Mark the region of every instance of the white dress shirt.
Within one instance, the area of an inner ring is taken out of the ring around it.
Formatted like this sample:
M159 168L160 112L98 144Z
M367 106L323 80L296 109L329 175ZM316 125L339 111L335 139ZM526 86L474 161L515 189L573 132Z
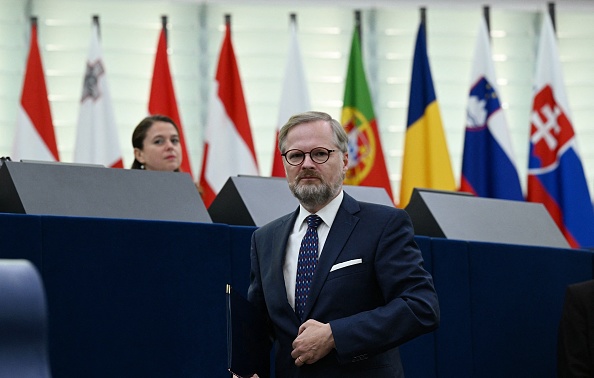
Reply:
M283 269L286 291L288 301L294 310L296 277L298 256L302 240L307 230L307 224L305 220L307 216L312 215L300 204L299 214L296 219L292 232L289 237ZM318 259L321 254L326 240L343 198L343 190L329 203L316 213L322 220L321 224L318 227L318 236L319 240L318 245L319 249L318 254Z

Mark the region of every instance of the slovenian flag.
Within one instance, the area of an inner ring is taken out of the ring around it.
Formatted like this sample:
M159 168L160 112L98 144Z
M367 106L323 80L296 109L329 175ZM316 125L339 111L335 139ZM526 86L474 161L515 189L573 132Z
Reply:
M472 193L477 196L513 200L524 200L507 124L498 93L494 66L491 58L490 43L486 21L483 17L480 25L475 49L467 114L460 190Z
M546 15L543 20L539 44L532 111L530 117L530 137L527 194L528 201L543 203L573 248L594 246L594 213L582 164L577 148L576 137L572 124L569 106L565 91L555 35L550 17Z

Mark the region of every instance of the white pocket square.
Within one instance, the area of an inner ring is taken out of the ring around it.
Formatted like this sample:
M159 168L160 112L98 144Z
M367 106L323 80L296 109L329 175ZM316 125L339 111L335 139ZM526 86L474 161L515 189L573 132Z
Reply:
M359 259L354 259L346 261L333 265L330 271L330 272L347 267L353 265L360 264L363 262L361 258L357 258Z

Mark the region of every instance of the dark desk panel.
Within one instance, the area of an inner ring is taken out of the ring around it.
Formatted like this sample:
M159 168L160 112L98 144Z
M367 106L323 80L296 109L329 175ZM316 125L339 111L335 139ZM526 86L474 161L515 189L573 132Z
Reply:
M250 281L250 256L251 236L258 227L246 226L230 226L231 238L230 264L232 274L230 282L234 289L245 297L247 297L247 293Z
M470 286L472 313L472 337L474 376L486 378L513 377L556 377L556 350L557 332L566 286L571 283L592 279L592 253L587 251L479 243L469 243L470 269Z
M446 377L469 378L478 376L473 374L472 357L472 308L470 288L469 244L468 242L439 239L432 239L433 277L440 305L441 317L440 327L435 331L437 347L436 351L438 368L438 372L447 372Z
M26 259L32 262L41 273L42 267L42 245L41 222L41 217L36 216L9 214L0 213L0 258L5 259Z
M229 282L244 294L249 284L249 257L250 239L255 227L177 222L0 214L0 258L25 258L34 262L41 272L47 294L50 358L53 376L57 378L102 377L226 377L225 284ZM422 237L417 237L427 268L433 275L441 309L441 324L437 331L414 340L401 347L404 370L411 377L474 377L555 376L555 340L565 289L568 284L593 278L593 253L588 251L470 242Z
M48 300L49 320L50 358L54 377L226 377L226 342L225 285L230 280L229 259L230 234L227 226L186 223L53 217L43 217L43 274Z

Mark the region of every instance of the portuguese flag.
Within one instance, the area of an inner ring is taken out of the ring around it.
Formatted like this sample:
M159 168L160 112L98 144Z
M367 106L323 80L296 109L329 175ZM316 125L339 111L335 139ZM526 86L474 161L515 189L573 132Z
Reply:
M344 183L350 185L372 186L385 188L389 196L393 200L390 182L384 158L377 125L370 94L364 71L359 31L356 26L353 35L347 74L341 122L349 137L349 168Z
M380 139L370 94L363 66L359 28L355 26L344 93L344 101L342 112L341 122L349 137L349 167L344 183L350 185L376 186L385 189L393 201L392 190Z

